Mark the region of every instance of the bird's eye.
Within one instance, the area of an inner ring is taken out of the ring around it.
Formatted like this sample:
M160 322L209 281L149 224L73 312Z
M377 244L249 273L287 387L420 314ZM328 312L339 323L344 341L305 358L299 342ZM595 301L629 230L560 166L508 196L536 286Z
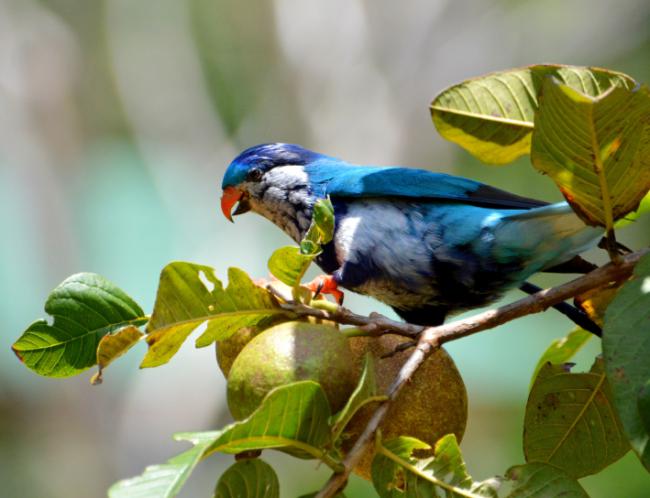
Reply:
M247 177L246 177L248 181L256 182L261 180L263 173L260 169L256 168L253 168L247 173Z

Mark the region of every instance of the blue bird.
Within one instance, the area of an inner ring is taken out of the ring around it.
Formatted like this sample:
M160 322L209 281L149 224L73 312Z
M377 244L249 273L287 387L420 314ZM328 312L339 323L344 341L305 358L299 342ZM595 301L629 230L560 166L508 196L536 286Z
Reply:
M320 281L323 291L336 294L339 286L377 299L392 307L404 320L421 325L438 325L449 314L485 305L497 299L507 290L523 285L527 278L538 271L584 272L593 266L576 256L595 245L603 234L601 229L586 226L566 203L551 204L515 195L469 179L422 170L397 167L358 166L290 144L276 143L255 146L244 151L231 162L223 178L221 207L227 218L252 210L273 222L298 243L309 228L313 204L329 195L335 211L334 239L324 247L316 262L328 276Z

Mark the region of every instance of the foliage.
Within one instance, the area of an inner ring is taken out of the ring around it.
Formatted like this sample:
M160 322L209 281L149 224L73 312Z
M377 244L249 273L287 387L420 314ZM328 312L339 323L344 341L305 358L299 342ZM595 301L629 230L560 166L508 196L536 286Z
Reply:
M630 281L618 281L576 297L580 306L596 322L603 324L602 357L596 358L590 372L574 373L566 362L592 337L580 328L551 343L534 368L524 423L524 464L509 468L503 477L476 483L471 477L455 437L449 433L432 446L410 437L376 441L371 480L380 497L588 496L576 480L610 465L631 447L650 471L650 295L650 254L639 262ZM615 260L614 230L650 208L650 92L627 75L599 68L552 65L538 65L494 73L456 84L436 97L431 106L432 119L439 132L487 163L505 164L527 153L534 167L552 178L578 215L587 223L607 229L610 253ZM154 367L167 363L193 331L205 327L194 344L202 348L227 338L244 328L255 333L280 322L300 319L295 307L288 309L288 300L307 308L337 310L335 306L314 298L301 282L308 267L334 237L334 210L328 199L314 205L311 225L300 245L278 248L267 263L272 274L292 290L289 296L254 282L244 271L230 267L226 287L210 266L173 261L162 270L153 312L149 317L126 293L98 274L82 273L70 277L53 290L44 306L53 321L39 320L30 325L12 347L17 356L30 369L43 376L68 377L97 364L99 371L91 381L101 383L103 370L144 338L149 348L140 367ZM142 475L116 483L108 492L111 498L140 496L150 498L175 497L197 464L214 454L236 454L238 459L217 481L214 497L272 497L280 495L280 484L271 466L257 458L262 450L277 449L299 458L319 459L336 472L343 468L342 442L347 424L359 410L387 398L376 386L374 358L369 354L360 369L356 388L341 411L333 414L321 385L310 380L274 387L249 417L217 431L176 435L195 446L164 463L146 468ZM364 330L341 331L353 337Z
M571 373L568 364L545 364L539 372L529 394L524 423L524 451L527 461L548 463L560 468L573 477L578 478L598 472L623 456L629 449L629 444L623 434L621 423L613 407L611 389L605 375L602 359L597 359L589 373Z
M633 279L624 285L607 310L605 317L605 324L603 340L603 351L607 376L613 391L614 405L623 425L624 430L633 448L639 456L644 466L650 471L650 407L648 401L648 387L650 383L650 343L648 337L650 326L650 255L646 255L636 266Z

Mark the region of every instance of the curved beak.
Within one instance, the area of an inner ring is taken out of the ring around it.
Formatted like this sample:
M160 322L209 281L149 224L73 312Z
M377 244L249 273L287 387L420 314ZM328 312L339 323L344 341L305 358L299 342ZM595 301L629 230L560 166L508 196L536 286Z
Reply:
M242 214L250 210L250 207L243 192L232 186L228 186L223 191L221 199L221 208L224 215L229 221L234 222L232 216L235 215ZM233 213L233 208L236 203L238 203L237 207Z

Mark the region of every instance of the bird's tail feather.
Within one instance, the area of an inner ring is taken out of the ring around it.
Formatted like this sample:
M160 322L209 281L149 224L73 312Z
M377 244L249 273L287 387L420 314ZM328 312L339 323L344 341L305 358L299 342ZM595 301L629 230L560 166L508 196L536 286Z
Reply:
M495 231L495 237L503 257L507 257L509 251L515 250L529 258L530 269L536 271L551 269L569 261L581 253L595 246L603 234L603 229L585 225L566 202L562 202L504 216Z

